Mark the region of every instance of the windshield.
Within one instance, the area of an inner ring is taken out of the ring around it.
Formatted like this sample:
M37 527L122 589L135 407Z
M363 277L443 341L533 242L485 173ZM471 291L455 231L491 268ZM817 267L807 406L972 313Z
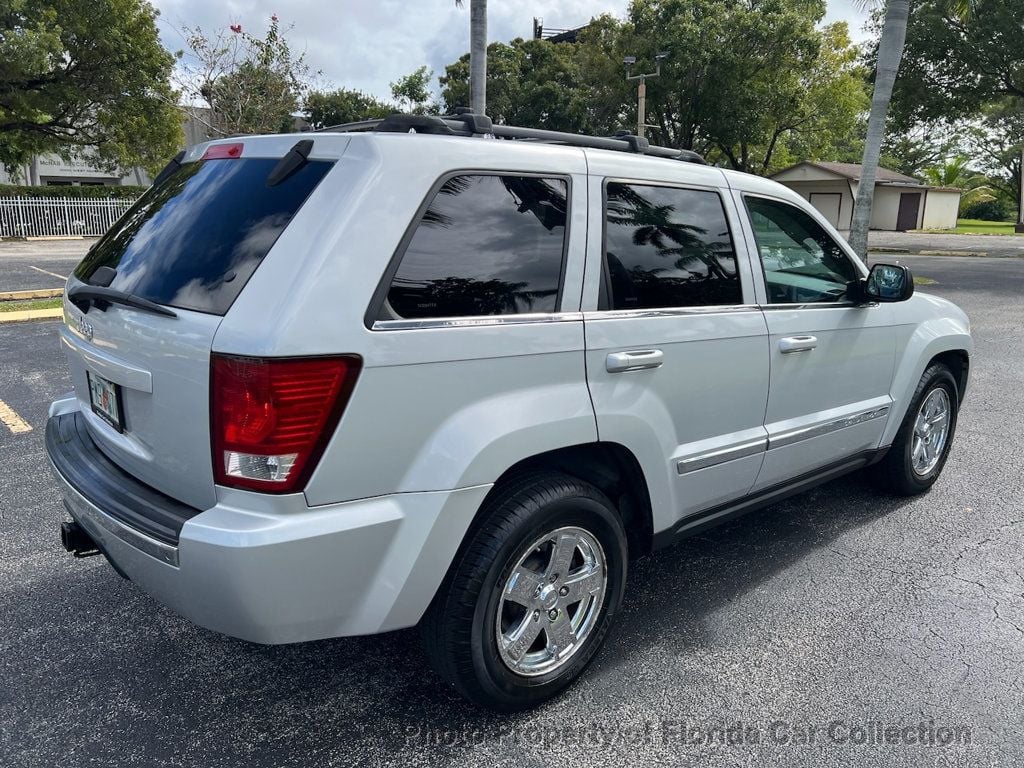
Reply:
M159 185L150 189L91 249L73 274L84 282L101 266L109 266L118 272L109 287L168 306L221 315L226 312L267 253L333 163L321 161L309 162L274 187L265 183L278 158L213 159L184 165Z

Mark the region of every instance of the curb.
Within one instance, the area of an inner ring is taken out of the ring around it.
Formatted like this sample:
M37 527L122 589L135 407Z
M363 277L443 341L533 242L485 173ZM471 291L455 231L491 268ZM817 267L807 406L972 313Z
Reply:
M0 302L5 301L20 301L38 299L43 299L58 298L62 296L64 289L58 288L56 289L42 289L0 292Z
M57 235L53 236L27 236L23 239L28 242L43 241L78 240L83 240L85 236L79 235Z
M58 319L63 317L63 308L50 308L52 309L28 310L0 313L0 324L9 323L15 323L42 320Z

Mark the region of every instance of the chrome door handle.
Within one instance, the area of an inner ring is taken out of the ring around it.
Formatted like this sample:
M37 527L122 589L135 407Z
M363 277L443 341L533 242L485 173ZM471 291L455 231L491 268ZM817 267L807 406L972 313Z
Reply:
M784 354L809 351L815 349L817 345L817 337L809 335L802 335L800 336L787 337L780 340L779 345L780 352Z
M634 350L607 354L606 362L606 371L611 372L625 372L629 371L660 368L663 363L663 352L658 349L648 349L644 350Z

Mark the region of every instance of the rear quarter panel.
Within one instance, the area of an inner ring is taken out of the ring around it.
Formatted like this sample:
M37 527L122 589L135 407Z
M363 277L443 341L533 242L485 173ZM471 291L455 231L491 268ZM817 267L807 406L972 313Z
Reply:
M523 147L477 139L377 135L353 136L343 156L302 210L303 226L289 227L224 319L213 345L215 351L233 354L276 356L359 354L364 367L340 424L305 490L308 503L316 505L390 493L456 489L495 481L510 465L539 452L596 440L596 428L585 377L583 322L579 312L586 237L586 163L581 150L550 146ZM381 331L368 328L364 316L377 285L419 208L439 177L456 170L541 172L571 177L569 239L562 298L557 318L510 324L468 323L457 327Z

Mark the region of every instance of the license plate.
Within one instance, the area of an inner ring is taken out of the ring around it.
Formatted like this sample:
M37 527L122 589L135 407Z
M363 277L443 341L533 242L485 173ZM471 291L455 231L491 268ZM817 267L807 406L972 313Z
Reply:
M92 410L119 432L124 432L124 425L121 392L120 386L101 377L91 372L87 372Z

